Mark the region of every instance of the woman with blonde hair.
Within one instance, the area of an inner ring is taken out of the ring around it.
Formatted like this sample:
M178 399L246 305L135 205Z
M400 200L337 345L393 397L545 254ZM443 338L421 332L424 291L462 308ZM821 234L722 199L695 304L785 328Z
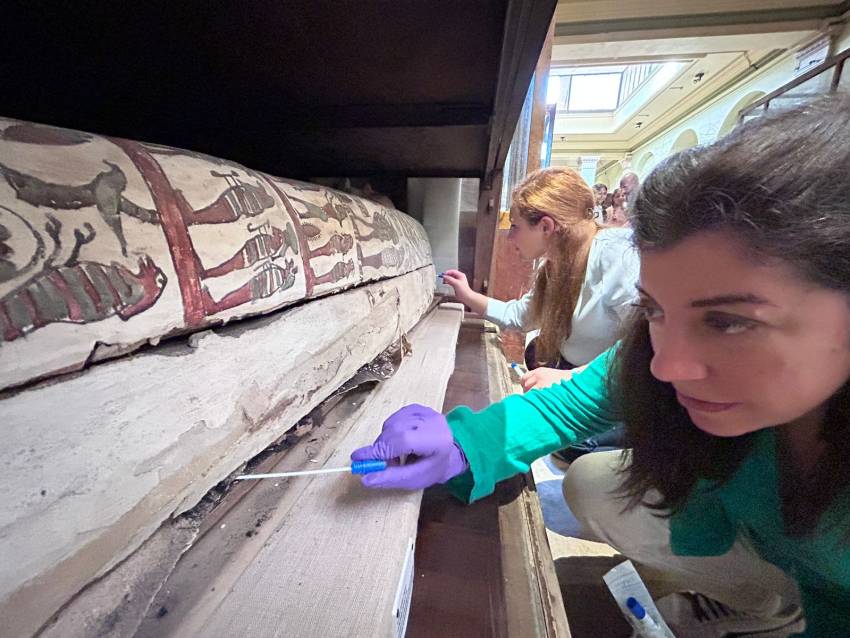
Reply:
M539 329L540 333L526 357L530 370L522 379L523 390L547 386L569 378L571 369L585 365L615 342L622 320L628 313L634 297L639 267L638 257L632 246L630 229L605 228L594 221L594 193L576 171L568 168L553 167L534 171L514 188L512 195L510 237L516 244L522 257L530 260L545 259L535 274L532 291L520 299L504 302L471 290L465 274L456 270L445 271L442 279L453 288L457 299L501 327L528 331Z

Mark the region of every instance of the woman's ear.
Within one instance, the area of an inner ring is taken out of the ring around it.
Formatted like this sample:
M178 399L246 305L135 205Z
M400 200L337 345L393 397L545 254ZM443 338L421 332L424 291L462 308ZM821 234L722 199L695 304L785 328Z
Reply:
M548 215L544 215L540 220L541 227L543 231L544 235L549 235L553 233L556 227L555 221Z

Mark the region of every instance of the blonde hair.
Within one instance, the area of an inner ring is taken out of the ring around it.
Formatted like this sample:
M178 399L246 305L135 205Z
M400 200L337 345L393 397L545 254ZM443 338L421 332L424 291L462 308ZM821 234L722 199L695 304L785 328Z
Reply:
M554 221L556 238L547 251L545 264L537 271L533 284L533 291L530 308L531 318L540 329L536 350L540 364L557 365L560 354L560 343L571 334L571 321L586 273L588 251L582 249L586 241L588 223L593 221L594 196L591 189L577 172L569 168L551 167L534 171L515 187L512 193L512 209L534 227L546 215ZM594 224L594 234L599 225Z

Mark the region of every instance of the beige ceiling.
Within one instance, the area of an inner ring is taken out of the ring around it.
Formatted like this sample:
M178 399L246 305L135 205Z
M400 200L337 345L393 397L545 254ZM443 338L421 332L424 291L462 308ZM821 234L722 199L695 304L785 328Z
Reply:
M631 61L640 62L689 59L717 53L749 51L762 48L791 47L813 34L811 30L774 33L741 34L694 37L670 37L666 38L569 44L554 44L552 54L552 66L595 65L616 61L622 63Z
M555 44L587 43L660 38L763 33L820 29L826 21L837 19L850 8L849 0L695 0L691 1L655 0L559 0L555 14Z
M556 23L584 22L644 18L652 18L753 12L774 13L778 10L785 10L839 7L844 4L842 0L674 0L559 0L555 14Z

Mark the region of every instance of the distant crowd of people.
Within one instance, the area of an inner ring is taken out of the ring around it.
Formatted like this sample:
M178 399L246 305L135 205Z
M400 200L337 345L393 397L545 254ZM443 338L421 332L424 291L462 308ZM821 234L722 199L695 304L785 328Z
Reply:
M598 183L593 186L594 200L594 216L598 223L616 227L622 227L630 225L628 215L629 203L639 188L640 182L638 175L632 171L626 171L622 176L619 183L619 187L610 192L606 184Z

